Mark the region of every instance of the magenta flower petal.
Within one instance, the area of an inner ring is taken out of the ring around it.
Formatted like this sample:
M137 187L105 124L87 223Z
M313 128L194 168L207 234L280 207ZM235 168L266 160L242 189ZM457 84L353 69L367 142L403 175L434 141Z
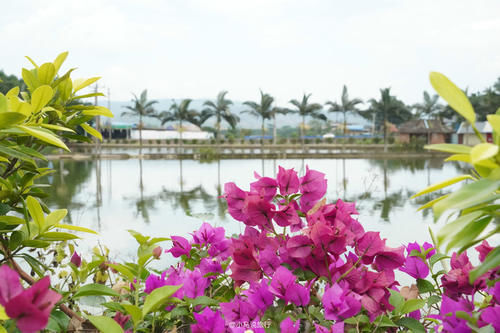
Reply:
M300 322L299 318L296 322L292 321L290 317L285 318L280 324L280 332L285 333L296 333L299 331L300 327Z
M317 201L323 197L326 192L327 186L327 181L325 178L325 174L314 170L310 170L307 166L306 168L306 173L300 180L300 191L302 194L300 201L301 206L301 210L306 213L315 205Z
M272 178L268 177L261 177L255 173L255 175L258 180L250 184L250 190L258 194L266 200L269 201L275 196L277 189L278 184L276 180Z
M355 249L358 256L362 255L368 257L372 257L379 253L384 251L385 245L385 241L380 238L379 232L366 232L363 237L359 239L358 243Z
M20 294L23 290L22 286L20 282L18 273L6 265L0 266L0 281L2 281L0 284L0 305L4 306L13 298Z
M294 283L286 290L285 295L285 300L294 304L297 306L306 306L309 304L310 300L310 291L308 288L297 283Z
M309 237L301 235L292 237L288 240L286 245L287 251L290 256L294 258L304 258L308 256L312 251L311 247L311 243Z
M285 299L285 295L287 290L296 280L296 276L285 267L281 265L276 271L272 279L269 290L274 294L280 298Z
M80 267L81 263L81 258L77 253L76 251L75 251L72 256L70 260L71 263L77 267Z
M326 289L322 299L323 305L325 309L325 318L329 320L342 320L353 316L357 314L361 309L361 304L359 300L357 295L344 289L335 282L332 287Z
M490 251L493 250L493 247L489 245L489 244L486 240L482 240L484 241L478 246L474 248L479 252L479 258L480 262L483 262Z
M187 255L189 257L191 246L188 240L183 237L179 236L171 236L171 238L173 245L171 249L170 250L166 250L166 252L170 252L175 258L179 257L183 255Z
M297 193L299 189L299 179L297 173L293 168L286 170L279 165L279 170L277 176L277 180L281 196L282 195L287 195Z
M194 317L197 323L190 326L193 333L221 333L225 332L224 320L221 315L219 311L213 312L209 307L205 307L201 313L193 313Z

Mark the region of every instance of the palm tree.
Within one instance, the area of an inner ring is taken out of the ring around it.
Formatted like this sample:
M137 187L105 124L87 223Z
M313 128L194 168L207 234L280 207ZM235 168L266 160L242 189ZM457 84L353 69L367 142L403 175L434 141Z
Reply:
M326 105L330 105L329 112L343 112L343 135L345 140L347 123L346 122L346 113L349 111L359 113L359 109L355 106L364 102L360 98L349 99L349 97L346 85L343 86L341 99L341 103L339 104L335 102L330 101L326 102Z
M239 117L236 115L230 112L230 106L234 103L230 100L225 98L227 91L221 91L217 96L215 102L211 101L206 101L203 105L207 107L202 111L200 117L203 122L212 117L216 117L216 122L215 127L217 143L218 145L220 142L220 133L221 121L224 120L234 129L239 121Z
M188 108L193 99L183 99L179 104L173 100L173 104L170 107L169 111L163 111L157 116L160 120L162 125L170 121L179 121L180 143L182 146L182 132L183 120L196 125L200 115L196 110Z
M251 101L247 101L242 104L246 105L246 106L250 107L250 110L245 110L241 113L248 113L256 117L260 117L262 120L261 130L262 134L262 139L263 139L265 130L265 119L271 119L273 111L273 106L274 98L270 95L262 92L262 89L260 92L261 95L260 104L256 102Z
M156 112L153 106L154 104L159 103L155 100L148 101L147 96L147 88L141 94L139 98L133 93L134 98L130 101L134 104L131 106L123 106L130 111L122 112L122 116L139 116L139 133L140 151L139 155L143 154L142 153L142 130L143 126L142 119L144 117L155 117Z
M409 112L404 103L399 100L394 96L390 95L390 88L386 88L384 89L380 89L381 97L379 101L374 99L373 98L369 100L370 106L370 111L378 117L383 117L383 128L384 148L384 152L387 152L387 124L390 119L392 122L401 121L407 120L409 116L408 114Z
M302 145L304 145L304 139L305 117L308 116L325 121L327 120L326 116L320 112L322 105L317 103L309 103L308 101L311 95L312 94L304 94L301 102L295 99L288 101L298 109L294 110L289 110L289 112L298 113L302 118L302 123L300 128L300 132L302 140Z
M422 103L416 103L411 107L416 110L416 117L421 119L422 115L429 117L433 117L435 118L439 116L439 112L443 110L443 105L438 103L439 97L437 94L430 96L428 92L424 90L423 95L423 99Z
M279 114L286 115L288 112L289 111L285 108L274 107L271 111L271 117L273 121L273 145L277 144L276 143L277 132L276 115Z

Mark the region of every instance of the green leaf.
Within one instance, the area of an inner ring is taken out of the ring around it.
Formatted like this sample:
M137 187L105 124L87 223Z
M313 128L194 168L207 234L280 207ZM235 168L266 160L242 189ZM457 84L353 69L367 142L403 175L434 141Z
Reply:
M472 285L476 279L485 273L489 270L496 267L500 266L500 247L497 246L497 247L492 250L486 257L483 263L471 271L469 275L469 280Z
M22 245L27 247L40 248L45 248L49 246L50 244L50 242L39 240L24 240L23 242L22 240Z
M43 230L45 225L45 220L44 216L43 211L38 201L34 197L30 196L28 196L26 201L27 203L27 207L31 217L40 230Z
M39 111L48 104L48 103L52 98L54 93L52 88L51 87L47 85L43 85L43 86L38 87L33 93L31 97L31 104L35 113Z
M50 124L42 124L44 123L38 125L41 126L41 127L53 130L67 132L76 133L75 131L69 128L61 126Z
M462 175L460 176L454 177L439 183L435 184L432 185L412 196L410 199L432 192L462 181L468 179L473 179L473 177L469 175Z
M90 109L82 111L83 116L84 115L91 116L103 116L112 118L114 116L109 109L106 108L101 106L95 106L91 109Z
M16 225L25 224L25 220L21 218L14 216L10 216L2 215L4 216L0 216L0 221L1 223L5 223L11 225Z
M57 310L53 310L49 318L49 322L46 328L47 330L51 330L57 332L64 332L67 328L69 324L70 320L70 318L65 314L61 311Z
M88 133L93 136L97 138L102 142L103 139L101 133L89 125L85 123L82 123L80 126Z
M441 228L437 234L437 239L440 244L442 244L444 240L452 237L466 226L470 222L475 220L484 214L482 211L477 211L464 215L458 218L454 221L445 225L443 228Z
M421 294L434 291L434 285L430 282L424 279L419 279L421 278L417 279L417 286L420 294Z
M1 321L9 319L9 318L5 312L4 306L0 305L0 321Z
M495 132L495 133L500 134L500 115L496 115L490 114L491 115L487 115L487 119L490 124Z
M68 151L70 151L68 147L64 144L64 142L54 135L49 132L51 131L45 131L40 128L32 127L21 125L17 125L16 127L33 136L40 140L50 144L64 149Z
M437 254L432 255L429 261L431 268L438 262L445 259L450 258L450 257L445 254L439 253L435 253Z
M120 294L112 289L104 285L100 284L93 283L91 284L85 285L79 288L77 292L73 295L73 298L78 298L84 296L113 296L118 297Z
M38 239L45 241L64 241L68 240L79 239L79 237L75 235L70 233L60 232L46 232L42 234L41 233Z
M395 307L395 309L393 310L395 314L400 314L400 312L405 302L404 297L397 291L392 289L388 289L391 294L390 298L389 299L389 303Z
M47 226L48 227L52 226L58 223L66 217L67 213L67 209L58 209L60 210L55 210L53 211L45 217L45 222Z
M172 286L166 285L168 286L161 287L154 290L146 297L143 308L143 316L151 312L157 311L161 305L165 304L168 300L176 291L182 287L181 285L177 286Z
M38 69L39 68L38 66L31 57L27 56L25 56L26 60L27 58L33 66Z
M54 78L56 74L56 70L54 64L52 63L45 63L39 67L38 72L38 77L41 84L50 84Z
M441 297L440 297L436 295L431 295L427 300L427 305L430 306L434 304L436 304L440 302L441 301Z
M425 327L417 320L413 318L409 317L405 317L403 318L402 318L398 321L396 323L401 326L405 327L411 330L412 332L417 333L425 333L426 331Z
M449 196L449 194L445 194L447 195L444 195L428 202L425 204L419 207L417 210L418 211L428 208L432 207L434 204L444 199Z
M434 144L430 145L425 145L424 148L427 149L457 154L469 154L471 150L471 147L463 145L457 144Z
M60 54L59 54L53 62L56 73L58 72L61 66L64 62L68 55L68 52L64 52Z
M33 92L40 84L38 80L34 75L33 72L24 68L22 70L22 76L23 80L27 86L30 91Z
M100 332L105 333L121 333L125 332L123 330L117 322L113 319L108 317L102 316L88 316L88 319Z
M377 327L399 327L393 321L386 316L384 315L382 315L377 318L376 318L374 322Z
M404 304L401 310L401 314L406 314L417 310L423 308L426 303L426 301L421 299L408 299Z
M8 110L7 98L1 93L0 94L0 113L7 112Z
M436 91L453 109L467 120L470 124L475 125L476 117L474 110L469 100L462 90L460 89L444 75L440 73L436 72L430 72L430 80L433 87Z
M74 89L73 90L73 94L82 89L92 84L100 79L100 77L92 77L94 78L84 79L77 79L73 81L73 85Z
M22 122L27 118L24 114L16 112L1 112L0 115L0 129L4 128L8 128L14 125L18 124Z
M476 237L480 235L482 231L486 228L492 219L492 216L487 216L479 220L475 221L468 224L456 233L453 237L449 242L446 248L446 252L453 248L460 248L469 243L473 242Z
M207 296L199 296L191 301L190 303L194 306L203 305L203 306L218 305L219 303L218 301L214 299Z
M134 326L138 326L136 325L141 322L143 318L141 309L138 307L134 305L130 304L126 304L122 303L122 307L125 309L128 314L130 314L134 323Z
M113 264L109 263L108 266L114 269L120 273L125 277L126 277L129 282L133 282L133 281L135 278L135 276L131 270L126 266L119 264Z
M499 149L500 148L496 145L489 143L480 143L473 147L470 153L472 163L475 164L483 160L490 158L494 156L498 153Z
M445 210L462 209L471 207L480 203L483 203L489 199L494 200L493 193L497 190L500 185L500 180L493 181L489 179L481 179L470 184L464 185L458 190L450 195L446 198L438 202L433 207L434 213L436 220Z
M147 242L150 237L146 236L143 235L138 232L137 232L133 230L127 230L136 240L140 245L147 243Z
M58 228L70 230L78 231L95 234L98 235L98 233L90 229L83 227L71 225L63 224L56 224L55 227Z

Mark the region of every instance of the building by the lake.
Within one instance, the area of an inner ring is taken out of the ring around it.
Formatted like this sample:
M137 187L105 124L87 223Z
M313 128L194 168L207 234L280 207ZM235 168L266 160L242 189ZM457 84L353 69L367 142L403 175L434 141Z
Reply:
M428 144L449 143L451 139L451 135L454 131L437 119L428 120L426 119L419 119L415 120L411 120L400 125L399 130L399 142L408 143L413 140L420 140Z

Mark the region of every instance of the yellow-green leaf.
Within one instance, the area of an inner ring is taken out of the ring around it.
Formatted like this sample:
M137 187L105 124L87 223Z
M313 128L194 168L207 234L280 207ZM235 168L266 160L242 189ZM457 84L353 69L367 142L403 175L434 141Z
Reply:
M100 332L105 333L123 333L123 329L121 327L116 321L111 318L103 316L88 316L88 319Z
M80 90L92 84L100 79L100 77L92 77L94 78L84 79L78 79L74 80L73 85L74 88L73 93L75 93Z
M471 157L471 161L472 163L476 163L494 156L497 154L499 149L498 146L490 143L480 143L473 147L470 153Z
M7 112L8 108L8 101L6 97L1 93L0 94L0 113L5 112ZM1 122L0 124L1 126Z
M153 290L150 294L146 296L145 301L143 307L143 316L144 316L151 312L157 311L160 306L167 302L170 297L179 289L183 286L182 285L174 286L169 285L165 286Z
M430 80L433 87L436 91L451 107L468 121L471 125L475 126L476 116L473 108L469 100L462 90L460 89L444 75L440 73L436 72L430 72Z
M64 232L44 232L44 233L40 235L38 239L44 241L63 241L70 240L79 239L79 237L73 234Z
M16 112L0 112L0 129L3 128L8 128L16 124L18 124L22 122L27 118L24 114Z
M134 305L125 303L123 303L121 304L128 314L131 315L134 325L135 326L141 322L143 318L141 309L138 307Z
M35 68L38 68L38 66L29 56L25 56L25 59L26 57Z
M495 132L500 135L500 115L494 114L489 114L491 115L487 115L487 119L490 124Z
M27 205L30 215L37 226L38 226L39 230L43 230L45 224L45 220L42 208L38 201L33 197L28 195L27 200Z
M54 64L52 63L44 63L38 70L38 77L41 84L50 84L54 78L56 74L56 70Z
M17 87L14 87L7 92L6 97L10 99L10 98L14 97L18 97L20 89L20 88L16 86Z
M470 154L454 154L445 159L446 162L451 161L459 161L469 163L471 163L470 156Z
M57 56L53 63L57 74L61 66L64 62L68 55L68 53L67 51L62 53Z
M114 117L110 110L105 107L99 106L95 106L94 108L87 110L82 111L82 114L90 116L99 116Z
M433 192L435 191L451 185L467 179L473 179L473 177L469 175L462 175L460 176L454 177L452 178L436 184L434 184L419 192L411 197L410 199L420 196L427 193Z
M62 224L55 224L55 227L58 228L65 229L69 230L78 231L95 234L97 235L98 233L90 229L84 227L72 225Z
M41 123L43 124L38 124L42 127L47 128L52 130L56 130L60 131L69 132L75 133L75 131L69 128L68 128L61 126L50 124L45 124ZM52 111L59 112L58 110L51 108L52 109L47 111Z
M445 239L453 237L457 233L461 230L469 223L475 220L484 214L482 211L476 211L471 213L464 215L458 218L454 221L445 225L443 228L441 228L437 234L437 240L441 245Z
M469 154L471 149L471 147L463 145L457 144L433 144L431 145L425 145L424 148L427 149L445 152L459 154Z
M9 318L6 313L4 308L1 304L0 307L0 320L8 320ZM3 327L0 326L0 333L2 332ZM4 332L6 332L5 330L4 328Z
M416 210L418 211L431 207L436 203L444 199L450 195L448 194L442 196L432 200L421 206Z
M60 210L55 210L46 216L45 220L47 227L48 228L52 226L57 224L66 217L67 213L67 209L58 209Z
M24 224L25 222L25 220L21 218L15 216L3 215L4 216L0 216L0 222L12 225L17 225Z
M33 72L24 68L22 70L22 76L23 80L27 86L30 91L34 91L40 85L38 80L33 73Z
M16 126L16 127L38 139L50 144L64 149L68 151L69 151L69 149L64 143L64 142L54 135L48 132L51 132L49 131L44 131L40 128L31 127L22 125L21 125Z
M101 141L103 140L101 133L89 125L85 123L83 123L79 125L88 133L93 136L97 138Z
M48 103L52 98L54 93L52 88L48 85L44 85L39 87L33 92L31 99L31 104L33 107L33 112L37 112L47 105Z
M4 162L9 163L9 160L6 158L2 156L0 156L0 162Z

